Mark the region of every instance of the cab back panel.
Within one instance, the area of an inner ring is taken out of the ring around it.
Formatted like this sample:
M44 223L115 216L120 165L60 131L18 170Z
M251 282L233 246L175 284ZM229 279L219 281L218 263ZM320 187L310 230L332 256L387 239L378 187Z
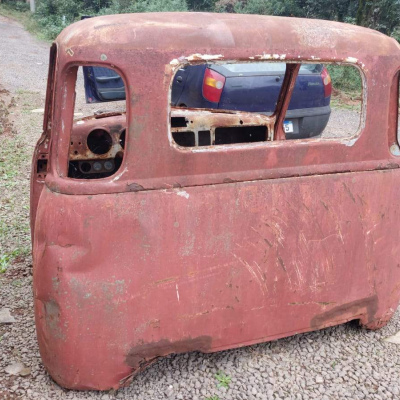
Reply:
M278 338L358 319L365 325L376 327L388 319L398 302L400 281L398 231L389 230L400 223L400 215L393 206L400 194L398 170L319 176L111 195L71 196L44 191L39 202L35 241L36 320L42 357L53 378L64 387L107 389L120 386L120 380L138 371L158 356L194 350L209 352ZM55 205L49 211L46 204Z

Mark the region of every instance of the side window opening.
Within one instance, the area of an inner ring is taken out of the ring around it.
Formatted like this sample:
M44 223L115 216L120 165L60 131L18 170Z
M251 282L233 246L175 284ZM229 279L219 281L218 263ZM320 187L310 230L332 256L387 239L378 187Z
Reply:
M178 70L173 78L171 90L171 132L173 141L180 147L216 146L230 144L241 144L276 140L276 109L284 78L287 64L280 62L260 62L232 63L215 64L186 65ZM295 83L288 108L282 123L286 140L296 139L319 138L323 139L352 137L357 133L360 123L362 106L362 82L359 70L351 65L310 64L301 64Z
M126 112L125 89L122 78L113 70L108 68L88 66L89 67L79 67L77 77L75 92L74 121L70 137L68 159L68 177L76 179L97 179L109 177L116 173L120 167L124 156L126 128Z

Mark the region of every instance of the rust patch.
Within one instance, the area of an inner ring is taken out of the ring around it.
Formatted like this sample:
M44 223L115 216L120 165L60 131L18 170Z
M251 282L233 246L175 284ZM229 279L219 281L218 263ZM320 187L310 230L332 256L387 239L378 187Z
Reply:
M273 140L274 125L276 121L276 117L253 113L248 112L201 108L187 108L171 107L171 131L174 138L176 134L187 132L193 132L195 137L195 145L186 147L199 147L199 132L210 132L210 141L209 145L215 145L216 138L215 137L217 128L233 128L256 127L265 127L265 136L264 140ZM228 179L228 184L235 181L227 177L224 182ZM179 124L174 123L179 120Z
M123 158L124 150L120 138L126 126L125 122L126 116L125 114L117 113L107 113L83 118L74 122L70 140L69 153L69 161L82 160L95 160L115 158L119 153ZM91 151L87 142L87 138L90 133L96 130L102 130L108 133L111 139L111 145L109 150L102 154L96 154Z
M172 277L171 277L160 280L154 282L155 285L160 285L166 283L174 282L177 278L176 276Z
M171 354L177 354L194 351L206 352L211 349L212 342L212 338L208 336L201 336L196 338L186 338L179 341L172 342L167 339L164 339L157 342L148 343L136 346L131 349L126 358L126 363L135 370L140 369L159 357Z
M386 164L386 168L389 169L396 169L400 167L398 163L390 162Z
M312 329L320 329L326 326L330 326L350 320L358 318L365 315L367 321L373 321L375 315L378 309L378 298L376 294L372 296L335 307L326 312L316 315L311 321L310 325Z
M130 192L136 192L144 190L144 187L139 184L135 183L130 183L132 184L127 184L127 190Z
M356 200L353 194L349 188L346 184L346 183L343 182L343 186L349 196L354 203L356 203Z
M60 308L58 304L55 300L51 300L44 303L45 318L48 329L54 337L61 339L65 339L65 335L63 333L60 328Z

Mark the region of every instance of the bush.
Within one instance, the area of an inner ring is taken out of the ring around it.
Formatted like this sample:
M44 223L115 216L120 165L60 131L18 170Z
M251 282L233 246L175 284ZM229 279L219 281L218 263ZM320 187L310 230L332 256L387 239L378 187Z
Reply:
M125 13L133 13L163 11L187 11L186 0L38 0L37 10L35 17L45 37L49 39L53 39L68 25L80 19L81 15L91 15L91 16L112 14Z
M354 67L342 65L326 65L327 68L332 80L333 84L333 88L347 93L352 92L360 93L362 88L362 83L360 73L358 69Z
M22 0L21 1L3 0L3 4L7 5L10 9L21 12L29 11L30 9L30 5L24 1ZM0 2L1 4L1 0Z
M49 39L53 39L60 33L62 29L76 20L77 20L80 14L83 10L83 2L76 0L38 0L35 18L41 27L45 37Z
M101 11L95 15L102 15L124 13L131 13L154 12L184 11L187 11L187 5L185 0L138 0L134 1L124 0L113 0L109 7L104 8L100 10Z
M238 1L235 5L235 12L241 13L252 14L283 16L287 16L294 15L301 16L301 11L298 6L295 0L248 0L246 1Z

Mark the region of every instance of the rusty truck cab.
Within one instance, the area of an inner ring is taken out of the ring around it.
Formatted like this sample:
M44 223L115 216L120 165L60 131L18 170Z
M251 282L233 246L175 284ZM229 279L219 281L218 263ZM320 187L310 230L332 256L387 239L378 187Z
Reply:
M126 384L129 379L160 356L189 351L211 352L266 341L356 320L367 328L378 328L387 322L398 305L400 292L399 241L400 152L397 134L399 47L395 41L373 30L333 22L248 15L154 13L98 17L73 24L62 32L51 48L44 131L34 153L31 186L31 222L34 264L34 293L37 334L44 366L56 381L66 388L106 390ZM176 72L187 65L235 63L285 63L285 72L272 114L171 106L171 85ZM349 65L359 73L361 84L359 123L352 135L286 140L283 126L301 64ZM81 66L97 66L115 71L123 80L126 96L122 109L112 108L85 116L85 105L77 110L80 76L78 72ZM205 131L208 142L200 145Z

